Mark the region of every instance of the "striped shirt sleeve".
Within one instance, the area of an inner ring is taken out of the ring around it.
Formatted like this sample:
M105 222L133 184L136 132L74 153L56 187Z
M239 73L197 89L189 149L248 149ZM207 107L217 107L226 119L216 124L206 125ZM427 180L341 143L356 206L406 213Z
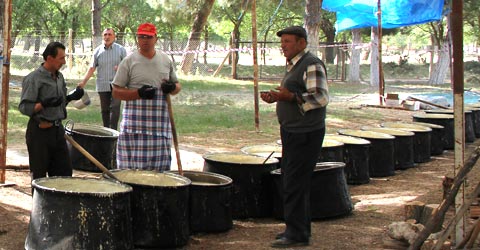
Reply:
M302 96L304 103L301 105L304 112L315 109L327 106L329 102L329 96L326 71L322 64L317 63L308 66L306 71L304 74L304 80L306 84L307 92L303 93Z

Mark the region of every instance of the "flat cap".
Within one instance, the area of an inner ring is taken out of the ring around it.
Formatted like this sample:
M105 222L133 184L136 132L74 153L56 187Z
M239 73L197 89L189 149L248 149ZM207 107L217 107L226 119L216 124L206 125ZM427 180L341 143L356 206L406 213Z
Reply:
M305 38L307 41L307 33L305 29L303 27L299 26L291 26L281 30L276 33L278 37L280 37L284 34L289 34L296 35L301 38Z

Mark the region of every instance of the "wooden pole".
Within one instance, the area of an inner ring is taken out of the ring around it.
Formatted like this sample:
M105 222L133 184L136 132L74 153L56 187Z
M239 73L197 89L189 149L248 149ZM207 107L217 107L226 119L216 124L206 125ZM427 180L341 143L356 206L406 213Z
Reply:
M180 154L178 140L175 124L174 120L173 111L170 95L171 94L167 94L166 96L167 100L168 109L171 126L174 145L176 156L178 170L179 174L183 176L183 171Z
M454 98L454 133L455 137L454 154L454 175L464 166L465 136L464 96L464 82L463 43L463 0L451 1L452 6L452 10L449 16L450 37L452 42L451 78L453 86ZM463 241L465 230L466 219L465 217L456 224L455 242L458 244ZM455 209L457 213L460 212L460 207L465 201L465 188L463 184L455 199Z
M384 79L382 61L382 23L381 14L382 16L381 7L381 0L378 0L377 4L378 8L377 17L378 15L378 60L379 66L378 64L379 70L379 105L383 105L384 92L385 88L384 84Z
M83 155L88 159L104 173L113 179L118 180L118 178L113 175L106 167L95 158L79 144L73 139L70 135L64 134L65 139L75 148Z
M254 89L255 121L255 128L258 133L259 130L259 104L258 83L258 65L257 44L257 34L256 13L256 0L252 0L252 38L253 60L253 71Z
M4 11L3 16L4 16L3 39L3 61L2 69L1 86L1 102L0 113L1 117L0 128L0 184L5 184L6 159L7 147L7 135L8 113L9 82L10 68L10 64L9 64L11 53L10 49L11 39L11 26L12 0L4 0Z

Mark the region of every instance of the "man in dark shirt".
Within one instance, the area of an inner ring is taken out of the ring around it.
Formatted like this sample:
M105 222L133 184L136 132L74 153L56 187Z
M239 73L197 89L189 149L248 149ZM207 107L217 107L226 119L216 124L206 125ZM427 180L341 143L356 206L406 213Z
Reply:
M283 193L284 215L286 227L285 231L277 235L271 246L275 248L284 248L309 245L311 226L310 203L310 188L311 178L322 146L325 130L326 107L329 101L329 96L327 84L326 70L322 61L306 50L307 40L307 34L304 28L299 26L291 26L276 33L281 39L281 46L283 53L287 60L287 70L280 86L272 91L261 93L261 99L268 103L277 103L276 110L279 123L282 145L282 157L281 166L283 186Z
M63 76L59 71L66 62L65 46L58 42L53 42L48 44L43 53L44 63L37 69L26 76L23 80L21 97L19 107L21 113L30 117L27 127L26 134L26 142L29 155L29 163L32 180L48 176L72 176L72 164L70 160L65 138L64 137L65 131L61 121L67 117L66 106L70 100L79 100L83 95L83 89L78 87L68 95L65 80Z

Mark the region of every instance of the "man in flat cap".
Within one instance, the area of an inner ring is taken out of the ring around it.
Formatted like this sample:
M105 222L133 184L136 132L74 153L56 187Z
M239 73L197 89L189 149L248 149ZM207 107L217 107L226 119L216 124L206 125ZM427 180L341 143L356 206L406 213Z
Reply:
M283 188L284 219L286 226L285 231L277 235L271 246L275 248L284 248L309 245L311 230L310 199L310 185L313 172L320 154L325 132L326 107L329 101L329 95L327 83L327 75L325 66L321 60L307 50L307 34L304 28L300 26L291 26L277 32L277 36L281 38L281 48L287 60L287 67L285 75L279 87L274 90L261 93L261 99L268 103L276 103L276 110L279 123L282 146L282 158L281 165Z

